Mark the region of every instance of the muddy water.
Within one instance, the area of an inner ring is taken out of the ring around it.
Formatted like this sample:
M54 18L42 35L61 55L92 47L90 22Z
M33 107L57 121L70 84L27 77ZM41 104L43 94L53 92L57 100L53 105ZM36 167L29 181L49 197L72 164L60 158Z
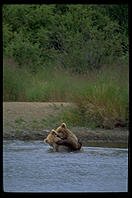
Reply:
M12 141L6 140L3 144L3 184L5 192L127 192L128 170L128 149L118 148L89 147L84 147L82 152L61 153L53 152L48 145L40 141Z

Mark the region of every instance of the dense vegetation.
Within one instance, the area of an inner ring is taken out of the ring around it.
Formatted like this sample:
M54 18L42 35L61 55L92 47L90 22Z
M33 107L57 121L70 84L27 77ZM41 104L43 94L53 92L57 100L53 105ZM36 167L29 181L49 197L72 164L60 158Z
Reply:
M77 108L71 111L65 112L62 119L76 124L85 125L89 122L96 126L114 126L121 125L126 126L128 123L128 38L128 4L110 5L101 5L91 4L87 5L57 4L46 5L32 4L22 5L3 5L3 42L4 62L3 87L4 101L63 101L76 103Z

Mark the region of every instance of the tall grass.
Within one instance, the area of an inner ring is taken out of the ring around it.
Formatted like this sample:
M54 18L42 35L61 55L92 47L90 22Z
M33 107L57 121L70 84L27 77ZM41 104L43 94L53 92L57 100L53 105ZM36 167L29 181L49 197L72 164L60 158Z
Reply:
M73 99L76 104L78 108L78 111L81 113L84 120L84 123L91 123L96 126L108 128L112 128L116 126L126 126L128 123L128 69L125 65L125 67L122 65L119 66L113 65L114 66L109 68L107 67L103 67L99 72L95 71L90 75L92 76L93 74L93 78L86 83L88 83L86 87L80 91L80 94L76 94Z
M29 85L31 81L31 76L29 72L24 68L23 70L19 68L13 60L6 60L4 61L3 74L3 100L6 101L22 101L26 100L26 87L29 86Z
M72 124L81 125L86 126L90 124L95 127L100 126L98 127L112 128L116 126L126 126L128 123L128 66L124 65L119 65L113 64L112 66L108 65L104 66L99 70L91 71L84 75L74 75L67 71L54 69L51 67L45 67L40 69L37 73L33 73L28 70L24 67L20 69L12 60L4 61L3 86L3 91L4 101L27 101L60 102L72 102L76 104L76 108L74 109L63 112L62 119Z

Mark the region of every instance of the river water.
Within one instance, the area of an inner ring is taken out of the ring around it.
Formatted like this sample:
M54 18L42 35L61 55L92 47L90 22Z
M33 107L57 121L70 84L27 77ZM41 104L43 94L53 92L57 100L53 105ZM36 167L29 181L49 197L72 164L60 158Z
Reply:
M12 141L6 140L3 144L3 184L4 192L128 192L128 149L116 148L90 147L83 147L83 151L79 152L61 153L53 152L47 144L43 143L43 141Z

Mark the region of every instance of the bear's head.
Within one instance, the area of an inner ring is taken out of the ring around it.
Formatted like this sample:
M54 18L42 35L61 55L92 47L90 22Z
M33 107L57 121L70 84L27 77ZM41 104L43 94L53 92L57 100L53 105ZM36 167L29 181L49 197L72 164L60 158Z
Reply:
M44 142L50 144L48 145L52 146L57 143L60 139L57 134L55 130L52 129L52 130L47 137L47 138L44 139Z
M64 144L60 142L61 140L61 139L58 135L55 130L52 130L47 137L47 138L44 139L44 142L49 144L49 145L53 147L53 151L58 152L67 152L72 151L70 147L68 146L62 145ZM61 144L58 144L59 143Z
M65 123L62 123L61 126L59 126L56 130L56 132L59 138L60 137L62 139L66 139L68 136L67 130L68 131L67 127Z

